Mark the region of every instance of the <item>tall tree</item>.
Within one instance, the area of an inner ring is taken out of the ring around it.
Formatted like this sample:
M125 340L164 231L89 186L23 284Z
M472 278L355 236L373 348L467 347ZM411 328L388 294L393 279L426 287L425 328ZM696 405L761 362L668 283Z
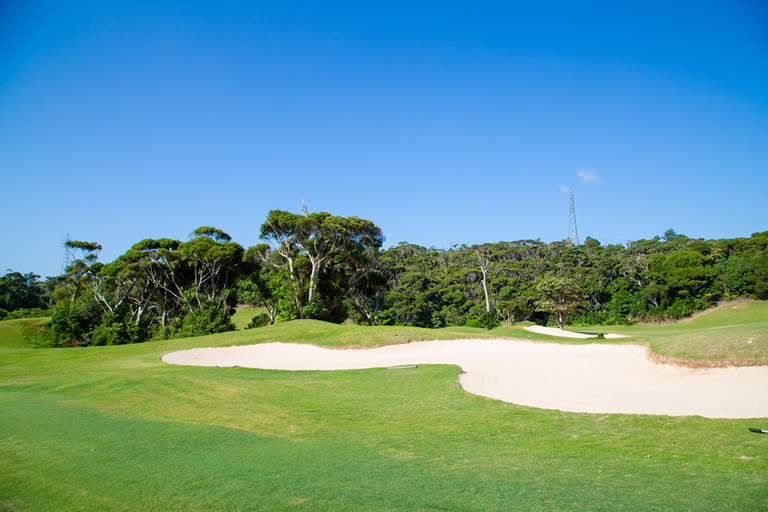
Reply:
M475 252L480 270L482 274L482 283L485 299L486 313L491 311L487 285L487 276L491 261L489 251L485 244L475 248Z
M383 242L383 236L380 228L368 220L352 217L334 216L326 212L309 213L302 201L302 214L298 215L279 210L270 211L261 227L261 238L274 244L273 252L280 256L279 262L269 258L269 246L261 245L259 253L263 262L283 271L291 289L296 316L329 319L352 287L371 269L377 253ZM319 303L318 295L324 295Z
M72 301L76 300L80 293L83 282L87 277L91 270L91 266L97 262L99 252L102 250L102 246L93 242L67 240L65 243L65 249L68 255L67 259L71 262L65 270L71 281L72 285Z
M261 257L263 262L277 269L282 269L290 285L291 291L291 298L296 311L296 315L301 319L303 300L303 284L299 270L296 265L296 260L300 257L301 251L300 244L302 233L298 226L300 221L300 216L281 210L270 210L268 214L260 228L260 237L275 246L273 250L280 257L277 261L273 258L266 257L270 251L270 245L266 244L257 245L258 253Z
M382 296L386 282L386 278L380 273L376 271L371 271L356 281L355 285L352 286L349 293L350 301L355 308L363 317L368 325L378 325L380 312L382 305Z
M575 281L571 279L563 278L544 278L537 284L536 289L540 297L536 304L539 310L554 314L557 320L559 330L563 328L565 315L576 310L584 301L585 297Z

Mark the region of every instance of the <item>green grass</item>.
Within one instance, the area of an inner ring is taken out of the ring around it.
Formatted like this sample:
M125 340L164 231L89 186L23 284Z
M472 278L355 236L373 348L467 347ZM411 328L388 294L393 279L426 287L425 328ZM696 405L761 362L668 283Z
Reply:
M259 313L266 310L262 308L253 308L251 309L244 309L236 311L232 318L232 321L236 326L238 330L243 330L251 321L254 316Z
M754 325L764 327L768 326L768 301L745 301L722 306L693 318L670 324L663 325L659 324L644 324L628 326L600 326L578 327L567 326L567 330L576 331L595 331L636 334L673 335L677 333L709 329L720 329L732 327L742 327L748 325Z
M420 339L444 339L485 333L451 329L429 330L409 327L373 328L299 321L205 337L122 346L62 349L12 349L0 350L0 510L691 510L765 510L768 506L768 437L748 433L747 426L767 427L768 420L714 420L695 417L577 414L524 407L472 395L457 386L458 366L422 365L415 369L299 372L172 366L159 362L162 354L179 349L276 341L312 343L325 346L367 346Z
M666 337L661 337L651 342L652 351L659 356L667 356L692 362L703 361L711 363L722 363L726 365L768 365L768 328L732 328L689 333Z
M5 349L32 348L33 344L32 340L35 331L48 322L51 318L37 318L0 321L0 350Z
M768 365L768 301L745 301L725 305L691 319L667 325L599 326L579 327L568 326L566 330L582 332L609 332L628 335L632 337L620 342L648 341L653 352L658 356L691 364L710 365L732 364L739 365Z

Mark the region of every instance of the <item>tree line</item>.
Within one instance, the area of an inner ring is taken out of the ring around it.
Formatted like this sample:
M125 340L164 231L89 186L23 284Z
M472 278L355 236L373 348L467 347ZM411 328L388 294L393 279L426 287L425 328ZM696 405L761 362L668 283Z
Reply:
M194 230L186 242L167 238L141 240L113 261L105 264L97 260L102 246L95 242L69 240L65 244L69 262L62 277L57 278L49 299L51 306L49 329L53 346L111 345L210 334L235 330L231 318L238 303L244 301L264 307L268 311L266 323L306 318L340 322L347 318L347 296L371 269L384 240L380 228L367 219L334 216L325 212L309 213L303 204L299 214L278 210L270 211L260 231L264 243L245 249L221 229L205 226Z
M0 279L0 320L46 315L51 299L52 292L59 278L48 278L45 282L40 281L40 276L31 272L26 274L9 270Z
M568 323L586 325L605 325L677 320L729 298L749 296L759 299L768 299L768 232L755 233L749 238L713 240L693 239L669 229L662 237L606 246L591 237L579 246L564 242L545 243L537 240L524 240L437 249L402 242L380 254L377 268L385 277L386 283L381 289L381 299L386 305L381 314L381 323L397 323L431 327L462 325L490 327L522 320L532 320L544 324L557 322L556 314L544 304L542 286L544 279L556 279L577 286L580 306L562 319Z
M144 239L109 264L97 261L101 246L95 242L67 241L70 262L63 275L39 283L39 275L10 273L0 280L0 308L9 310L50 305L52 345L61 346L107 345L217 333L236 329L231 320L237 304L247 304L263 308L253 326L307 318L339 323L349 319L368 325L411 325L425 327L470 326L490 328L528 319L544 325L605 325L680 319L724 299L743 296L768 299L768 232L755 233L749 238L708 240L690 238L670 230L652 239L605 246L590 237L581 245L533 240L433 248L402 242L383 251L383 231L370 220L309 212L303 204L300 214L272 209L259 229L262 243L246 249L219 228L198 227L185 242L172 239Z

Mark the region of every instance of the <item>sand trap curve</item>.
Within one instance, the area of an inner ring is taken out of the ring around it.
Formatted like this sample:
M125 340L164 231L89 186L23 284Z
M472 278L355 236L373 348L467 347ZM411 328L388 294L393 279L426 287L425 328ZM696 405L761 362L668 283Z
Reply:
M550 328L537 325L528 326L523 329L533 332L557 337L587 339L596 336L596 334L592 334L577 332L567 331L555 328ZM609 339L630 337L626 335L608 333L604 334L604 338Z
M521 405L573 412L672 415L698 415L710 418L768 418L768 367L746 367L697 370L650 362L647 357L647 348L637 345L567 345L504 340L464 340L419 342L368 349L337 350L320 348L312 345L276 343L219 348L201 348L169 353L162 357L163 362L180 365L242 367L285 370L336 370L373 368L418 364L455 364L464 369L458 382L468 392Z

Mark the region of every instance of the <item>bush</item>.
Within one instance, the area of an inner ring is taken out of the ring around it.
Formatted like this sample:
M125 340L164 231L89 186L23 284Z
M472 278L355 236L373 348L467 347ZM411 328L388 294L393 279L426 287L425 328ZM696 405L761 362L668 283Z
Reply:
M57 346L85 346L90 345L92 327L99 322L94 312L95 305L81 298L74 302L64 300L60 301L54 309L49 326L55 335Z
M489 330L493 329L498 323L498 319L496 313L490 311L486 311L481 317L481 322L483 327Z
M109 315L105 315L101 324L96 327L92 332L91 337L91 344L95 346L106 345L114 345L138 343L144 341L145 337L140 328L132 322L123 320L114 316Z
M50 311L46 309L36 308L23 308L8 312L3 311L5 310L0 310L0 320L5 319L10 320L28 318L32 318L47 317L51 315Z
M261 312L254 316L251 321L247 326L246 329L249 329L263 327L270 324L271 320L269 314L265 312Z
M231 321L232 309L225 314L213 307L209 307L186 314L182 319L174 318L166 326L158 325L151 328L149 332L149 338L153 340L163 340L193 337L232 331L237 329L235 325Z
M704 304L700 300L689 297L685 299L676 301L669 307L665 310L665 315L668 319L675 320L680 320L691 315L697 311L705 309Z
M150 328L148 335L149 339L153 341L174 339L182 336L178 335L180 322L173 318L165 325L155 325Z
M182 321L180 329L175 337L192 337L231 331L236 330L236 326L230 321L232 314L226 314L213 307L208 307L203 309L199 309L185 315Z

